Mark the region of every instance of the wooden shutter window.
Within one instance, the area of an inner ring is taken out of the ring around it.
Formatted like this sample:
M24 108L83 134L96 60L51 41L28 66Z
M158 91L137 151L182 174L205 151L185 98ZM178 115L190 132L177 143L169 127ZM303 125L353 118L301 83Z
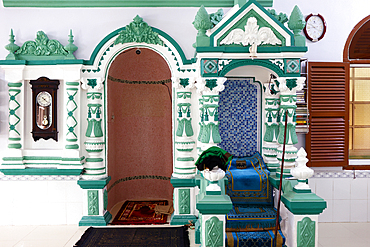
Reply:
M333 62L308 62L308 79L307 83L308 93L308 101L310 130L306 137L306 149L309 161L308 166L319 166L323 167L330 166L348 166L348 160L349 108L349 63Z

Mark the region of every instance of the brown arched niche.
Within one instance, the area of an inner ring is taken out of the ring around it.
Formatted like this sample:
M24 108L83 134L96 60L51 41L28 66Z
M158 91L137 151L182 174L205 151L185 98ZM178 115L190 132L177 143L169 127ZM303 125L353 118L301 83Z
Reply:
M348 37L344 48L343 57L343 62L358 63L370 63L370 15L360 21L353 29Z
M112 178L108 190L108 209L112 208L116 203L127 200L165 199L172 200L173 188L169 179L172 173L173 164L172 157L172 143L171 72L165 60L153 50L145 48L135 48L126 50L117 56L110 66L107 81L107 119L108 141L107 152L108 174Z

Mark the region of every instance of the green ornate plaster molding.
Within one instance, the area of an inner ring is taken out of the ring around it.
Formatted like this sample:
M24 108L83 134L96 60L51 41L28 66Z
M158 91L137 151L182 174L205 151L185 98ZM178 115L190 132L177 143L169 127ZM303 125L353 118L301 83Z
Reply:
M231 61L228 65L227 64L219 74L220 77L224 77L228 72L236 68L243 66L252 65L261 66L272 70L273 71L280 77L284 76L284 72L279 66L275 64L270 62L269 60L259 59L236 59Z
M88 198L88 215L99 215L99 203L98 194L98 190L88 190L87 196Z
M192 119L191 118L189 119L184 118L182 119L177 119L178 123L178 127L176 132L176 136L180 137L183 136L184 130L186 135L188 137L195 135L194 134L194 133L191 122Z
M106 212L104 215L105 216L83 216L79 223L79 226L106 226L111 221L112 217L111 213L107 211Z
M125 30L121 30L118 37L117 38L114 43L116 45L121 43L121 44L133 42L142 43L161 45L163 46L163 41L159 38L158 33L154 32L150 26L145 22L144 23L143 18L142 18L137 15L130 24L126 26Z
M215 247L222 246L223 246L223 221L220 221L217 217L213 216L213 217L206 221L205 224L205 246Z
M91 8L100 7L199 7L199 5L203 5L206 7L232 7L236 4L243 4L247 1L243 0L176 0L154 0L148 1L126 0L112 0L108 1L104 0L40 0L36 1L22 0L3 0L4 7L28 7L51 8L56 8L79 7ZM272 7L273 0L256 0L265 7Z
M180 189L178 190L179 204L179 214L190 214L190 189Z
M87 180L81 179L77 181L78 185L83 189L102 189L110 182L111 178L110 176L107 177L102 179L96 180Z
M13 30L11 30L10 39L9 38L10 43L5 47L9 52L9 54L6 58L6 60L54 60L75 59L73 52L79 49L72 43L74 42L73 38L72 31L70 31L69 38L69 44L64 47L59 41L55 40L50 40L46 34L42 31L37 31L36 37L34 41L27 41L19 48L14 44L15 40L14 39Z
M313 221L308 217L306 217L297 223L297 247L315 247L315 221Z
M288 18L286 14L281 12L278 15L277 12L276 13L275 9L268 9L267 11L273 16L280 22L283 24L287 22L288 20Z

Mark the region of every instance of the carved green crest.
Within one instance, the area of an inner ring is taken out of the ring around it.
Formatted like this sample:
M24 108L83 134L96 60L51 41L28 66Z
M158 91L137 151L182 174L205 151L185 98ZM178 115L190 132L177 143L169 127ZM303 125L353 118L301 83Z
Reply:
M223 246L223 222L218 219L217 217L213 216L213 217L206 221L205 224L205 245L207 246L214 247Z
M297 225L297 246L300 247L314 247L315 245L315 221L312 221L309 217L305 217L303 220L298 222Z
M130 24L125 27L125 29L119 32L119 35L115 41L114 44L135 42L140 43L163 45L163 41L159 38L158 33L154 32L150 26L145 22L144 22L142 18L137 15Z
M286 79L286 86L291 90L297 86L297 79L295 78L291 79Z
M208 79L206 81L206 85L204 86L208 87L212 92L213 88L217 87L217 79Z
M35 41L28 41L23 44L22 47L15 52L17 59L34 60L38 60L43 59L47 60L54 59L65 59L69 55L68 51L64 49L63 45L57 40L50 40L46 34L42 31L38 31L36 37Z

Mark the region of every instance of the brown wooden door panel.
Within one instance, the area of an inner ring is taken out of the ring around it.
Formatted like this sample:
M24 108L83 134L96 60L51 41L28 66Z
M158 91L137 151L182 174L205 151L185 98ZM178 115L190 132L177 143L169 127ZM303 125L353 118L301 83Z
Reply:
M310 130L306 137L306 149L309 161L308 166L348 166L348 160L349 102L349 63L333 62L308 62L308 99Z

